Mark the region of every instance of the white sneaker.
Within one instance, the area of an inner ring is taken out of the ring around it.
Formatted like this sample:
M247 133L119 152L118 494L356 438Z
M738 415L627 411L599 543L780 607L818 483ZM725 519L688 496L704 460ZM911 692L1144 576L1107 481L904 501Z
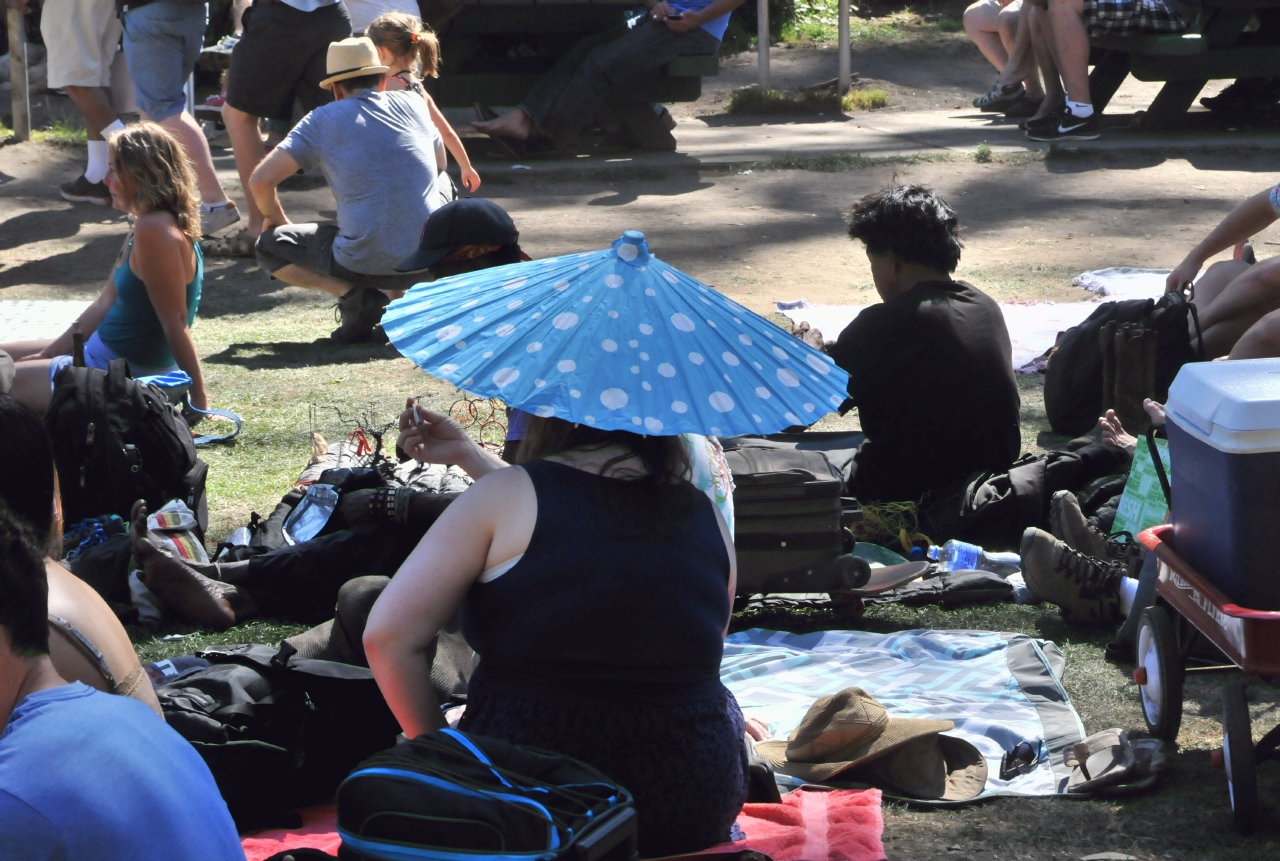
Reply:
M209 236L239 221L241 217L235 203L229 201L226 205L210 211L201 208L201 227L203 236Z

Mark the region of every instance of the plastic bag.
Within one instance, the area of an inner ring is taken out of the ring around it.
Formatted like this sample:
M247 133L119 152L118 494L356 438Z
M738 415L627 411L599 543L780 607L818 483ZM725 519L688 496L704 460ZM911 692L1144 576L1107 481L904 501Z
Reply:
M296 506L284 524L284 533L286 540L291 544L308 541L319 533L327 523L338 503L338 493L332 486L325 484L313 484L307 490L306 496Z
M1128 480L1125 486L1112 528L1113 532L1124 531L1135 536L1144 529L1166 522L1169 507L1155 469L1147 439L1141 436L1137 443ZM1167 473L1170 462L1166 440L1156 439L1156 445Z

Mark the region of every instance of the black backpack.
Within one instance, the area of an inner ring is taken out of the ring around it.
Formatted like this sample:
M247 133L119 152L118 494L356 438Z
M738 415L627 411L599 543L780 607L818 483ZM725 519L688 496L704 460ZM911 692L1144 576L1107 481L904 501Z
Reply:
M369 669L330 661L299 658L286 642L279 649L261 644L207 648L195 656L210 665L185 674L155 689L167 722L196 748L209 767L239 831L289 824L288 812L310 804L331 802L339 784L354 766L374 752L392 747L400 730Z
M982 474L967 486L961 505L959 533L966 540L985 545L1016 546L1027 527L1047 528L1052 495L1059 490L1079 490L1099 478L1127 471L1132 457L1118 446L1096 444L1085 446L1075 451L1055 451L1037 455L1027 454L1014 463L1006 474Z
M181 499L195 514L202 533L207 524L206 464L198 458L188 424L160 388L129 379L127 362L119 359L111 362L107 370L71 366L60 371L44 421L52 442L59 477L64 521L71 523L105 514L115 514L127 520L136 499L143 499L152 513L172 499Z
M1166 399L1169 387L1181 366L1194 358L1191 340L1188 335L1188 318L1195 315L1194 308L1181 293L1167 293L1158 300L1144 299L1107 302L1100 305L1086 320L1062 334L1049 360L1044 389L1045 410L1051 426L1056 433L1071 436L1085 434L1095 427L1103 406L1103 364L1098 335L1104 325L1111 321L1142 325L1156 332L1157 344L1155 383L1156 400L1162 402Z
M444 729L401 743L362 762L340 786L337 801L337 825L343 841L338 857L344 861L388 861L407 858L464 858L482 861L513 858L627 861L636 857L637 820L631 793L590 766L558 754L519 747L501 740Z

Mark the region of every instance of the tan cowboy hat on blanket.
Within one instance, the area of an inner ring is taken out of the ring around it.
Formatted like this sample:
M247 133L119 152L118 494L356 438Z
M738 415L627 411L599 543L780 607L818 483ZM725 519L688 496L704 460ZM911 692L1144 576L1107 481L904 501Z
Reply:
M835 779L886 784L911 797L957 801L976 797L985 787L987 772L986 762L978 750L962 739L939 735L955 728L952 721L891 718L883 706L861 688L852 687L816 700L788 741L767 741L756 744L756 754L771 764L776 771L816 783L832 783Z
M381 64L377 50L372 40L366 37L355 37L329 43L326 60L326 71L329 76L320 82L320 87L330 90L335 82L355 77L387 73L390 67Z

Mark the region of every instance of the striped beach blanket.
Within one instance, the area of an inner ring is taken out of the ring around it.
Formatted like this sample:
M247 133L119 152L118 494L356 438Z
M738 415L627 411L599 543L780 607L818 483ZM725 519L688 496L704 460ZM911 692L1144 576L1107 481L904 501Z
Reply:
M1063 751L1083 738L1083 727L1060 680L1066 662L1055 644L1023 635L992 632L917 630L885 634L856 631L827 631L801 635L753 628L727 637L720 678L734 695L746 716L767 722L775 737L786 738L816 699L855 685L864 689L884 705L891 716L954 721L953 734L973 743L987 760L989 778L981 798L996 795L1048 796L1064 792L1069 771L1062 763ZM1023 741L1041 745L1040 767L1007 781L998 779L1003 753ZM779 774L779 783L799 781Z

